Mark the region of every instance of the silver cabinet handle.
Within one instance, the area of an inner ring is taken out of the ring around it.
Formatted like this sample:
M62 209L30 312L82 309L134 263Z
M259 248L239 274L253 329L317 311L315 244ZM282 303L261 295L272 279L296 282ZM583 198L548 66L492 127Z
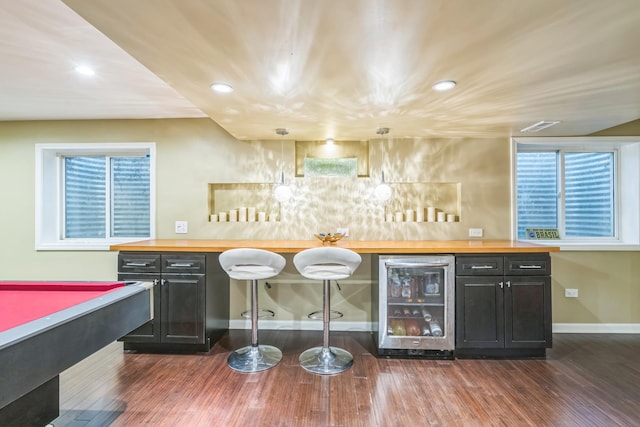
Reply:
M142 262L127 262L126 261L125 266L130 267L146 267L150 265L150 263Z
M509 287L510 289L511 285L511 281L506 281L507 287Z
M518 268L523 269L541 269L544 267L540 265L519 265Z
M498 284L502 290L504 287L504 282L498 282Z
M448 264L426 263L385 263L385 266L387 269L392 268L421 268L440 267L444 267L448 266Z
M169 267L193 267L194 264L192 263L171 263L170 262Z
M488 265L473 265L470 267L472 270L479 269L494 269L494 266Z

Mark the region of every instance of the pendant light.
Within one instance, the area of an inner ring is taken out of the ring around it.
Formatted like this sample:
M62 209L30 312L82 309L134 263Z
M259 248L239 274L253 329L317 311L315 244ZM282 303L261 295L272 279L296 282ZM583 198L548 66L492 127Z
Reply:
M280 178L279 182L274 191L274 195L275 199L279 202L287 202L292 196L292 191L290 187L285 184L284 179L283 165L284 163L284 136L290 132L285 128L277 128L276 133L281 136L281 171Z
M374 190L374 194L375 198L379 201L387 201L391 198L392 194L392 189L385 181L384 174L384 170L381 170L381 183L377 185ZM388 128L378 128L376 132L378 134L382 137L386 134L388 134L390 129ZM384 161L384 145L382 151Z

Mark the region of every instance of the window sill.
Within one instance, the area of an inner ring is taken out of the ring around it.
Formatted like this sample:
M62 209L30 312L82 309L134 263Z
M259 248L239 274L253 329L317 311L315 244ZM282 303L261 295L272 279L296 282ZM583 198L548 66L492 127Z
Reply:
M136 241L145 240L145 238L133 238L131 239L117 239L98 241L68 241L42 242L37 243L35 247L36 251L110 251L110 247L113 245L135 242Z
M555 240L520 240L524 242L533 243L544 245L560 247L560 251L640 251L640 244L610 242L612 243L596 242L591 241L589 242L566 242Z

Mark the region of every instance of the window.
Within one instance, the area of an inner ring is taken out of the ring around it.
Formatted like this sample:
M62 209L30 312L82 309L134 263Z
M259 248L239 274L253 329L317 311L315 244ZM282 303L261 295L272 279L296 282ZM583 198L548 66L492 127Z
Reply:
M533 229L557 229L562 244L638 244L640 240L638 228L640 196L638 190L640 186L638 172L639 158L639 139L619 138L601 138L586 137L582 138L514 138L514 234L517 239L535 238L536 234L526 232Z
M155 144L135 143L116 144L40 144L36 146L36 249L108 249L111 244L137 240L154 237L154 201Z
M555 228L566 238L616 238L615 225L615 151L598 152L569 152L559 151L517 152L517 202L518 238L527 239L526 229Z

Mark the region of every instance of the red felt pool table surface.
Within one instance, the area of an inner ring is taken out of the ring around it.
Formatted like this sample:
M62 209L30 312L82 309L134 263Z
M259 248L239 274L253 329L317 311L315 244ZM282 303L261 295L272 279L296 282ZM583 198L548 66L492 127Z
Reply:
M35 320L103 295L123 286L125 282L0 282L0 332L4 331L25 323Z

